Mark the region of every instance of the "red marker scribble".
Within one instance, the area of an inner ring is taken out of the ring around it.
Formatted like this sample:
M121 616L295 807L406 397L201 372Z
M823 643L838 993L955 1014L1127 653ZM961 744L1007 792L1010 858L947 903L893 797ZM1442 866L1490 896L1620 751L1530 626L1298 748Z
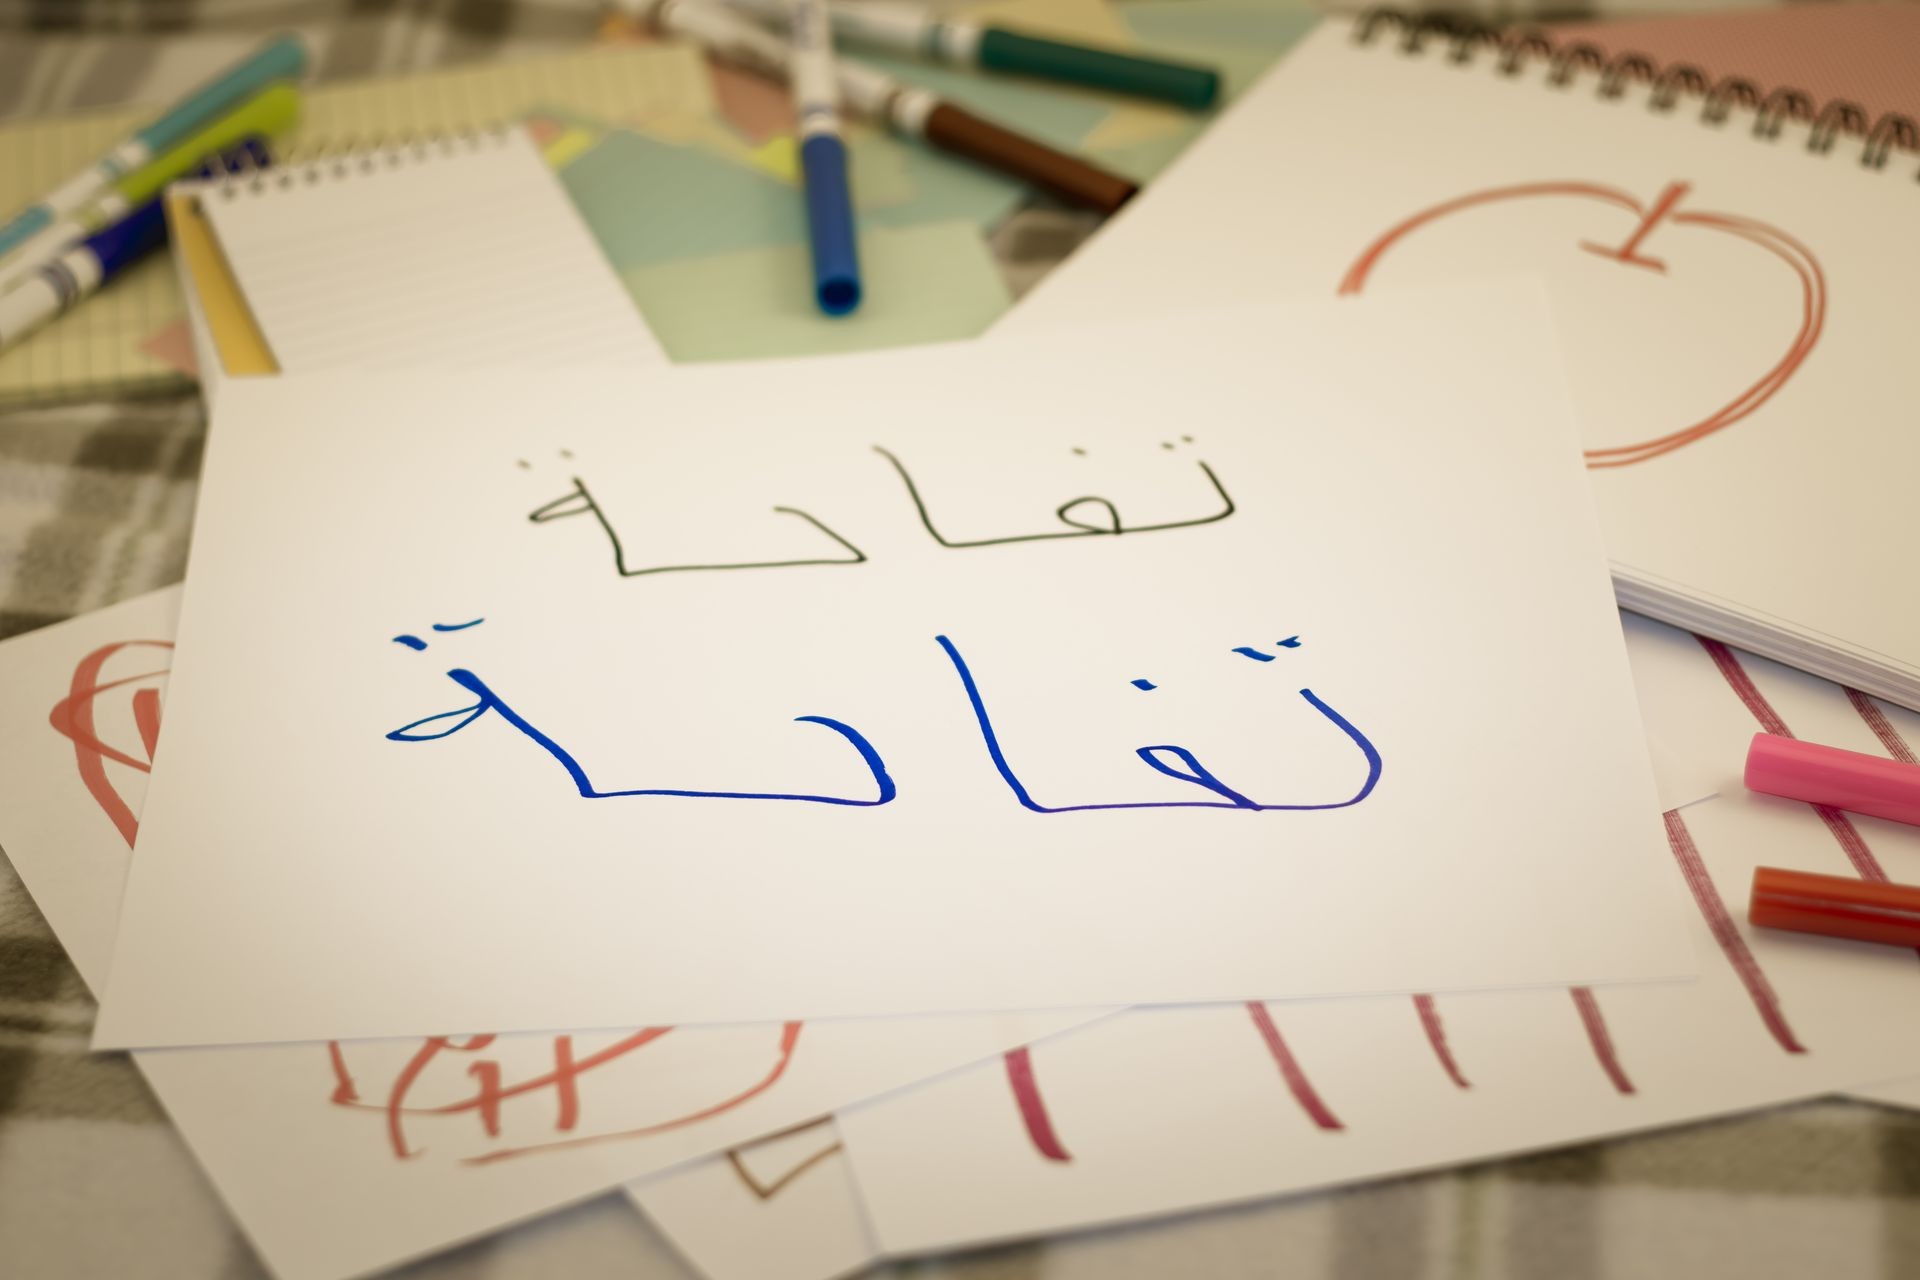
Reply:
M1850 703L1892 758L1907 764L1920 763L1912 749L1882 710L1870 697L1855 689L1847 688L1845 692Z
M1024 1046L1003 1054L1003 1059L1010 1086L1029 1140L1043 1158L1057 1162L1070 1162L1072 1158L1058 1138L1035 1079L1029 1049Z
M1827 290L1823 272L1811 250L1787 233L1757 220L1720 213L1675 211L1691 184L1671 182L1649 209L1627 191L1592 183L1557 181L1514 185L1475 192L1425 209L1397 224L1364 249L1339 283L1339 294L1360 294L1383 255L1409 234L1453 213L1502 201L1543 197L1569 197L1597 200L1632 213L1638 220L1635 230L1619 248L1610 250L1587 242L1579 246L1613 260L1665 272L1664 261L1640 254L1641 246L1661 223L1709 229L1747 241L1784 262L1795 273L1802 290L1800 326L1785 352L1759 378L1724 405L1697 422L1653 438L1625 446L1586 450L1587 465L1595 469L1633 465L1689 445L1752 414L1791 378L1815 346L1824 326Z
M710 1106L670 1120L624 1130L583 1136L546 1143L507 1148L461 1159L464 1165L482 1166L537 1153L633 1139L683 1128L732 1111L764 1093L780 1080L791 1063L803 1023L789 1022L783 1025L776 1061L765 1076L747 1088ZM581 1060L575 1074L588 1070L588 1064L599 1065L593 1058ZM658 1028L656 1033L663 1034L672 1028Z
M1616 1091L1623 1095L1634 1095L1636 1090L1620 1061L1604 1016L1591 989L1583 986L1568 988L1594 1055Z
M646 1028L587 1056L577 1056L571 1035L555 1036L552 1041L553 1070L509 1084L504 1081L499 1062L484 1058L470 1064L466 1073L476 1086L471 1097L435 1106L409 1106L406 1101L428 1067L445 1053L480 1053L495 1044L497 1036L485 1033L462 1039L441 1036L425 1039L396 1077L384 1104L365 1104L337 1041L329 1045L334 1082L331 1104L384 1113L389 1146L396 1159L411 1159L424 1153L407 1140L405 1116L440 1116L474 1112L489 1138L501 1135L503 1102L541 1089L554 1091L554 1131L571 1134L579 1125L581 1113L580 1078L658 1040L673 1028ZM745 1090L697 1112L640 1128L508 1148L462 1159L463 1164L484 1164L545 1150L656 1133L694 1123L735 1108L771 1087L788 1069L802 1023L784 1024L775 1064L767 1075Z
M1270 1054L1278 1067L1289 1091L1302 1109L1319 1129L1331 1131L1344 1131L1344 1126L1320 1097L1284 1040L1265 1005L1258 1002L1247 1002L1245 1006Z
M1671 810L1664 815L1667 838L1690 891L1715 940L1744 987L1764 1026L1783 1050L1790 1053L1807 1053L1807 1049L1798 1041L1787 1022L1777 996L1760 965L1743 938L1714 885L1679 810Z
M1796 737L1756 684L1732 649L1718 641L1695 635L1696 640L1706 651L1729 686L1765 732L1788 738ZM1885 883L1890 879L1847 814L1831 805L1811 804L1810 808L1820 817L1859 876L1867 881Z
M1470 1082L1465 1078L1454 1057L1434 998L1431 994L1421 993L1412 998L1422 1028L1428 1042L1444 1071L1455 1086L1461 1089L1471 1088Z
M123 650L142 647L171 651L174 646L170 641L134 640L103 645L82 658L72 673L68 695L55 704L49 716L51 727L71 741L79 774L87 790L118 831L130 849L135 844L139 818L119 795L105 769L108 759L149 773L159 730L160 708L158 693L149 686L133 693L133 710L146 759L137 758L104 742L98 735L94 702L104 692L167 676L164 668L100 684L100 674L107 661Z

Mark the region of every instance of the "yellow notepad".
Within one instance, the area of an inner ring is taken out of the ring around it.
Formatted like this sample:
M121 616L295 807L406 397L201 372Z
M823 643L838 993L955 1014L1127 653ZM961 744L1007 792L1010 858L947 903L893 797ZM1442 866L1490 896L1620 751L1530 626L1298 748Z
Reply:
M355 149L398 137L468 130L520 117L537 108L552 108L617 122L705 116L713 109L710 85L701 56L689 47L660 45L612 49L321 87L307 94L301 124L281 149L299 154ZM183 317L184 307L175 271L164 254L130 268L99 294L0 356L0 407L65 399L166 392L189 386L186 377L141 347L146 340ZM0 211L26 204L84 165L152 113L139 108L0 127Z

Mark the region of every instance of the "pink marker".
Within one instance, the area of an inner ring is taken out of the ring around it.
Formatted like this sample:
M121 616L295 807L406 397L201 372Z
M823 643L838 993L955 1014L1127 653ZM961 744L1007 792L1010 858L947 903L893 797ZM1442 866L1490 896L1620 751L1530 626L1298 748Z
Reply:
M1751 790L1920 826L1920 767L1876 756L1759 732L1752 741L1746 763L1745 784Z

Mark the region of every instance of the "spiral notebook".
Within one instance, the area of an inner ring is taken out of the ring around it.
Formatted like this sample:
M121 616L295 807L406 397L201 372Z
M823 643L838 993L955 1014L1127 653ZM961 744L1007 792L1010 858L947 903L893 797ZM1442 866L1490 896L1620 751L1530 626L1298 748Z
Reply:
M257 173L213 184L198 195L198 206L278 368L294 373L346 368L662 363L667 359L581 218L522 128L436 137Z
M1449 36L1387 13L1329 20L1002 324L1000 332L1298 294L1369 294L1486 275L1539 274L1551 289L1621 603L1911 707L1920 707L1920 613L1909 568L1920 479L1920 432L1913 428L1911 300L1920 296L1916 125L1901 115L1871 120L1850 104L1641 57L1528 37ZM1381 376L1391 377L1396 353L1381 352Z

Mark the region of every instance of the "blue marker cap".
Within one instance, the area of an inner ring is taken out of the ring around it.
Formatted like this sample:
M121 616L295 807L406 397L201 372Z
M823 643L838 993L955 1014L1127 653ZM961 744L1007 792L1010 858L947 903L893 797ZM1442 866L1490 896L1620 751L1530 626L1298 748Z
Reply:
M167 233L163 196L159 196L135 208L118 221L87 238L82 246L98 260L103 280L111 278L119 271L166 241ZM212 177L222 172L234 172L244 168L264 168L271 164L271 155L263 138L256 135L246 138L201 165L198 172L200 177Z
M829 315L846 315L859 305L861 294L852 205L847 176L846 153L843 143L836 137L821 134L808 138L800 148L817 300L820 310Z
M99 262L103 279L110 278L121 269L165 241L166 229L162 200L157 198L140 206L115 223L85 240L83 245Z

